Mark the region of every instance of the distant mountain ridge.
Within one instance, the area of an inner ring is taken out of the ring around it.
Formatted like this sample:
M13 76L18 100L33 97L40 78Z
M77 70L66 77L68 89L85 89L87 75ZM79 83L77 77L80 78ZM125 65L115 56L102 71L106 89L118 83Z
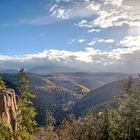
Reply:
M60 73L55 73L47 75L41 75L30 73L28 73L28 76L31 83L30 82L30 86L39 86L37 85L44 86L48 86L52 85L61 86L66 88L75 92L78 87L81 88L83 87L86 91L87 88L87 92L89 90L95 89L104 85L108 83L109 83L120 80L128 78L129 74L119 73L96 73L78 72L66 72L62 73L62 72ZM15 73L3 73L3 78L7 81L11 82L15 84L17 83L17 74Z
M83 72L86 70L79 69L72 67L70 67L66 66L68 67L64 66L45 66L47 67L43 66L45 67L37 67L30 69L26 70L29 72L37 74L44 75L55 73L59 73L70 72L74 72L83 71Z
M129 75L130 74L116 73L97 73L75 72L67 72L61 73L63 72L59 73L54 73L47 75L40 75L32 73L26 73L28 74L28 78L30 82L29 88L36 96L34 103L39 115L37 120L42 121L39 119L44 117L43 116L45 112L45 109L50 109L55 115L58 120L62 120L62 118L66 116L69 111L79 115L84 113L85 112L89 109L105 102L111 101L114 96L118 95L121 85L123 79L127 79ZM18 78L18 77L17 73L3 73L2 77L6 82L8 86L9 87L14 89L17 90ZM57 112L61 112L62 115L58 115L60 114ZM43 114L40 112L44 112L44 113Z

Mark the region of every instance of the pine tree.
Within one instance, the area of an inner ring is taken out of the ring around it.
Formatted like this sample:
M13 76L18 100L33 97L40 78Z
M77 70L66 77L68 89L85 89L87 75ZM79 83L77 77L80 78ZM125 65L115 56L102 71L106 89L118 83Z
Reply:
M99 122L101 118L101 122L99 123L102 123L101 126L100 130L101 128L101 139L104 140L109 140L110 138L110 119L109 108L106 107L104 110L104 112L100 115L100 119L98 120Z
M119 101L119 115L118 113L119 118L119 122L121 127L118 129L120 133L121 138L119 139L129 140L136 139L134 140L140 139L139 132L140 134L140 127L138 126L140 123L140 92L137 86L133 80L132 77L129 77L127 82L125 84L123 88L122 93L119 98L118 103Z
M47 127L52 126L53 128L56 122L55 118L52 112L48 110L46 110L46 114L45 123L45 127L47 130Z
M18 77L19 85L18 84L18 89L20 93L21 96L25 91L28 91L28 87L29 81L27 79L27 75L23 68L19 71Z
M29 133L33 133L34 130L36 126L35 116L36 116L35 108L33 106L32 100L35 96L30 92L28 87L29 81L27 79L27 75L23 68L22 68L19 73L19 84L18 86L20 94L19 104L18 102L19 109L21 113L20 114L21 117L19 117L19 128L21 132L24 131L28 132Z

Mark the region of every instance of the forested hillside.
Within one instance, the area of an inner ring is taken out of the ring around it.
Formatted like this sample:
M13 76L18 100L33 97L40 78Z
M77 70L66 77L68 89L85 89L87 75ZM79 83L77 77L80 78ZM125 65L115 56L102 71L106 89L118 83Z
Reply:
M79 115L84 114L81 112L86 112L87 110L86 108L90 109L91 106L91 108L97 104L97 105L103 102L103 101L99 99L108 100L112 99L114 95L118 95L119 93L119 88L116 83L115 85L112 83L110 86L104 86L108 88L102 90L102 86L112 82L114 81L118 81L117 83L121 83L118 80L123 79L128 77L128 74L114 73L88 73L78 72L74 72L72 73L60 73L45 75L40 75L29 73L27 73L28 79L30 81L29 85L29 89L30 89L32 93L36 95L36 97L34 100L34 105L36 108L38 113L37 117L36 117L40 125L44 125L45 124L45 120L44 116L46 115L46 111L50 111L53 113L56 118L56 122L59 123L65 118L69 118L69 114L73 113L79 116ZM18 77L17 73L3 73L2 76L3 79L6 83L8 87L12 88L17 92L15 93L19 94L17 86L18 82ZM97 91L97 102L96 100L92 98L92 95L96 94ZM92 105L88 106L87 103ZM113 87L114 91L111 91ZM85 98L89 97L89 100ZM85 102L82 101L85 100ZM108 94L106 93L109 92ZM79 103L82 102L81 104Z
M140 83L139 79L134 79L130 77L126 80L119 81L111 83L92 91L80 99L77 98L77 94L72 91L67 89L63 87L57 87L51 84L47 87L43 86L29 87L33 94L28 91L28 86L29 82L26 78L28 77L22 68L18 76L19 82L17 82L18 88L18 98L20 98L18 102L19 116L17 114L17 129L10 131L6 125L1 121L0 126L0 138L3 140L8 139L21 140L19 139L36 140L38 139L47 140L94 140L92 139L101 140L111 139L118 140L133 140L131 139L140 140L140 125L139 127L140 119L140 91L139 87ZM1 79L0 86L1 92L5 92L6 86ZM68 109L71 105L75 110L75 115L74 112L69 111L73 108ZM74 115L80 116L82 110L85 114L81 117L77 117ZM86 110L91 108L90 113ZM35 103L33 108L32 100ZM69 114L66 118L66 111ZM80 110L77 108L79 104ZM94 109L97 107L99 109ZM37 116L36 111L38 114Z

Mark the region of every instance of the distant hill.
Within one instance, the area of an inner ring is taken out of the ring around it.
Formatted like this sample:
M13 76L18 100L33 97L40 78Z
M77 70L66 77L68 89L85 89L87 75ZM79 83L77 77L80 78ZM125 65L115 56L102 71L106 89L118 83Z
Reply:
M72 107L74 113L79 116L80 115L84 114L89 111L96 107L113 101L117 95L118 96L121 93L122 87L126 81L127 80L118 80L120 81L116 81L105 85L96 89L91 91L81 99L77 101L73 107L73 109ZM140 81L137 79L135 79L135 82L140 85Z
M109 83L120 80L125 79L127 79L129 75L130 74L118 73L94 73L78 72L74 72L70 73L60 73L56 74L58 79L68 79L69 81L73 81L81 85L82 85L87 88L93 90L91 89L95 89L104 85L108 83ZM57 84L59 84L58 81Z
M49 109L53 112L57 120L58 121L62 120L67 114L68 111L72 109L77 114L81 114L89 109L89 108L110 100L111 99L116 95L120 92L119 91L121 84L119 80L126 79L128 76L128 74L114 73L96 73L74 72L66 72L62 73L55 73L47 75L41 75L30 73L28 73L28 78L30 82L29 88L36 96L34 103L38 113L37 119L42 125L45 120L43 120L44 114L45 116L45 111ZM16 93L18 93L17 87L18 81L18 77L17 73L3 73L3 78L6 82L8 87L12 88L16 90ZM116 82L113 81L118 81Z
M0 69L0 73L17 73L18 71L14 69Z
M61 73L66 72L72 72L85 71L83 70L71 67L61 66L45 66L47 67L43 66L45 67L36 67L28 70L28 72L35 73L36 74L45 75L54 73L58 73L63 72Z
M72 92L76 95L77 93L77 97L80 98L91 91L109 83L120 80L125 79L128 77L128 74L116 73L94 73L76 72L70 73L58 73L46 75L41 75L30 73L28 73L28 78L30 82L30 83L29 87L32 88L40 86L43 87L52 87L50 86L57 87L61 87L71 91ZM15 84L13 86L15 90L15 88L18 83L18 77L17 73L4 73L3 75L3 79L8 82L12 84L9 85ZM10 87L12 88L11 85Z

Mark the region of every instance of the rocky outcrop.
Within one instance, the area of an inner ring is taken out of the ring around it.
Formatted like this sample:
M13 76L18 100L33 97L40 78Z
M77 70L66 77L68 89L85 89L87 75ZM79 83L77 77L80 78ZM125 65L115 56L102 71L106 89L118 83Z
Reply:
M2 121L11 131L12 132L16 131L17 129L17 120L16 122L17 115L17 111L18 113L17 107L16 96L14 90L10 89L6 89L3 93L0 93L0 121Z

